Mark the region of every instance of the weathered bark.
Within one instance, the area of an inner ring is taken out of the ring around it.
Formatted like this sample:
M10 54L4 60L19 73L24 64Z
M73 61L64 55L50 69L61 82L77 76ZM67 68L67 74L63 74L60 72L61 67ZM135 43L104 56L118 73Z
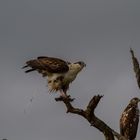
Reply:
M130 51L132 58L133 63L133 67L135 74L138 86L140 89L140 70L139 63L137 59L134 54L134 52L131 48Z
M128 140L126 139L118 133L116 132L112 129L104 122L95 115L94 111L100 101L100 99L104 96L100 95L97 95L92 98L87 106L87 108L85 110L73 107L71 103L71 99L70 98L66 99L61 97L56 99L56 101L62 101L65 105L67 109L67 113L71 113L79 115L85 118L90 124L92 126L96 128L104 134L105 138L105 140L115 140L114 136L119 140Z

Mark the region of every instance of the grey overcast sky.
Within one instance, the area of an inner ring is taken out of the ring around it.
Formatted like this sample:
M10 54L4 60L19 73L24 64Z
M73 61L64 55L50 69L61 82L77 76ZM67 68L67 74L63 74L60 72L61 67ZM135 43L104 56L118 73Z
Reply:
M96 129L92 127L82 117L70 114L66 114L66 110L62 103L57 103L53 100L58 94L49 95L46 85L46 80L41 77L38 73L34 72L26 75L21 68L27 60L43 55L59 57L72 62L80 60L84 61L88 66L80 73L75 81L70 86L69 94L76 99L73 103L76 107L85 108L90 98L96 94L103 94L104 96L96 110L96 114L113 128L119 132L119 121L120 115L132 97L140 97L140 92L138 88L133 70L129 50L131 46L134 50L137 57L140 61L140 0L52 0L0 0L0 66L1 64L0 74L0 138L6 138L9 140L80 140L100 140L104 139L103 135ZM139 127L137 139L140 139L140 124ZM31 103L29 100L33 99Z

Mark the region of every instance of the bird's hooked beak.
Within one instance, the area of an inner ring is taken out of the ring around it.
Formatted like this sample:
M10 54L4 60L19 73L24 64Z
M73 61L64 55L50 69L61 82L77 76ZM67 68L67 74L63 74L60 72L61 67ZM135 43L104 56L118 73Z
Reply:
M83 61L84 65L83 63L84 67L86 67L86 65Z

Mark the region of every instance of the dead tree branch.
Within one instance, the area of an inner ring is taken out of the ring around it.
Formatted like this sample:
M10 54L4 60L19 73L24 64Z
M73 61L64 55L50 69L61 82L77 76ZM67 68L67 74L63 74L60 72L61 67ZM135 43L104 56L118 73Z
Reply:
M95 109L103 96L101 95L97 95L93 97L90 101L85 110L73 107L71 103L71 99L70 98L66 99L61 97L56 99L56 101L62 101L65 105L67 109L67 113L71 113L79 115L85 118L90 124L92 126L96 128L104 134L105 138L105 140L115 140L114 136L119 140L126 140L125 138L118 133L116 132L107 125L107 124L97 117L96 116L94 112Z
M131 48L130 51L132 58L133 64L133 68L135 73L138 86L140 89L140 70L139 63L137 59L134 54L134 52Z

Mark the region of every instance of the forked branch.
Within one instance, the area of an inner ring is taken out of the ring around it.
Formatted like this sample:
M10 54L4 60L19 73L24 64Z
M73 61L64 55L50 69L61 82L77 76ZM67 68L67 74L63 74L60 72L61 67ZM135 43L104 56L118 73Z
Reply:
M66 99L61 97L62 98L57 98L56 101L62 101L65 105L67 109L67 113L71 113L79 115L85 118L90 124L92 126L96 128L104 134L105 138L105 140L115 140L114 136L119 140L126 140L125 138L118 133L116 132L112 129L103 121L97 117L96 116L94 112L95 109L103 96L101 95L97 95L93 97L88 104L85 110L73 107L71 103L71 99L70 98Z

